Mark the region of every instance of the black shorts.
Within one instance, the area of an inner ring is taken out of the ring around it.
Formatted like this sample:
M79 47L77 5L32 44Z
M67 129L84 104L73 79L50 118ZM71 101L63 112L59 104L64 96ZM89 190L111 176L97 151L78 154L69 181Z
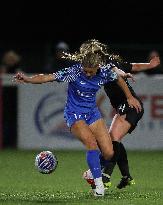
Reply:
M129 129L128 133L130 133L134 130L137 125L138 122L142 117L144 113L143 103L138 99L142 107L141 113L140 111L138 114L135 108L132 108L129 106L127 101L125 101L120 105L119 105L117 109L117 113L121 114L119 115L125 115L126 113L126 119L125 117L126 121L127 121L131 124L131 128Z

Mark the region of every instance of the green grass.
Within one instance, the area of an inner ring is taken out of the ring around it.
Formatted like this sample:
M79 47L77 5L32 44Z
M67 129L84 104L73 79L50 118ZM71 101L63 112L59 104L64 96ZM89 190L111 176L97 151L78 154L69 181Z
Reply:
M34 165L34 160L39 151L27 151L5 150L0 151L0 205L23 205L27 204L31 205L38 204L48 205L52 204L77 205L77 204L84 205L108 204L113 205L163 205L163 152L128 152L131 172L137 184L120 191L114 188L119 181L121 177L117 167L112 177L112 183L113 185L110 190L106 193L105 197L99 198L95 198L89 193L90 189L86 182L82 178L83 171L87 169L87 166L85 160L85 152L80 151L78 152L59 151L55 152L59 162L58 166L55 172L49 175L40 174L36 169Z

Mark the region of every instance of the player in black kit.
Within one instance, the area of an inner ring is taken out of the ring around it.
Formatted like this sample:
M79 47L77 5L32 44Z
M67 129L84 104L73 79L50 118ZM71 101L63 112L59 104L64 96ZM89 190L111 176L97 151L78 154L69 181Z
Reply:
M103 181L106 188L110 187L111 185L110 178L112 174L114 168L116 164L116 162L118 166L122 175L122 178L120 182L116 187L120 189L125 187L126 185L135 184L135 183L134 179L130 175L128 162L126 150L123 144L120 142L124 136L128 133L130 133L134 130L137 125L138 121L142 118L144 112L143 105L142 101L141 100L136 94L130 85L127 79L125 79L126 82L133 96L134 96L138 99L141 104L142 108L141 112L137 112L136 109L129 107L127 100L122 91L122 90L117 87L116 84L112 83L110 85L106 84L104 87L105 92L109 98L111 104L116 111L116 113L114 117L113 118L109 131L111 135L114 149L114 156L110 161L103 169ZM136 63L135 65L124 63L126 64L119 64L118 68L119 68L126 73L129 73L133 71L136 66Z
M118 166L122 175L122 178L120 182L117 186L117 188L121 189L127 186L128 185L135 184L135 183L134 179L130 175L128 162L126 150L123 144L120 142L124 136L128 133L129 133L130 135L137 125L138 121L142 118L144 111L142 108L141 112L137 112L136 109L132 108L129 106L126 98L123 93L121 89L118 88L115 83L110 83L112 84L105 84L104 88L105 92L109 98L112 105L114 109L115 107L116 113L112 121L109 131L111 135L114 149L114 156L110 162L104 167L103 172L103 181L106 188L110 187L111 185L110 178L112 174L114 168L116 164L116 162ZM126 73L138 72L156 67L160 63L160 59L157 57L153 59L148 63L115 63L117 67ZM143 104L141 100L136 94L129 83L127 79L125 79L126 82L133 96L137 98L139 101L143 109Z
M134 180L131 176L129 170L129 166L127 157L127 153L125 148L121 141L126 134L130 132L130 135L137 125L138 121L142 118L144 112L143 108L143 104L141 100L134 91L126 78L125 80L133 96L137 98L142 106L142 110L139 112L134 108L129 107L127 100L123 92L114 82L104 85L104 89L106 93L110 100L111 105L115 108L116 112L111 124L109 130L112 140L114 152L114 156L103 168L103 181L105 188L109 188L111 185L110 179L115 166L117 162L119 168L122 175L122 179L117 186L117 188L122 189L128 185L135 184ZM120 60L113 55L108 54L107 50L106 45L102 44L96 40L92 40L85 42L79 51L84 52L90 51L93 52L97 52L102 54L108 56L108 60L115 64L116 67L120 69L121 75L122 76L124 71L124 77L126 77L126 73L138 72L154 68L160 64L160 60L158 56L154 58L148 63L127 63ZM90 183L94 190L94 184Z

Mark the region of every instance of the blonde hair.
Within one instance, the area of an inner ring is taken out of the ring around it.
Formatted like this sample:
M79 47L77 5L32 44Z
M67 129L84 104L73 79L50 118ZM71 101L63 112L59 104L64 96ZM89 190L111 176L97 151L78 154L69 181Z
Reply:
M103 58L99 55L95 53L90 52L86 54L83 58L82 63L83 67L92 68L94 68L98 66L103 64Z
M95 39L90 39L81 44L80 49L79 47L79 52L76 52L73 54L63 52L63 54L62 58L68 59L73 61L82 62L86 55L92 53L96 54L96 58L97 57L102 60L100 64L105 64L106 62L106 60L114 60L119 62L123 61L121 57L118 55L112 54L109 50L108 46L107 45L102 43Z

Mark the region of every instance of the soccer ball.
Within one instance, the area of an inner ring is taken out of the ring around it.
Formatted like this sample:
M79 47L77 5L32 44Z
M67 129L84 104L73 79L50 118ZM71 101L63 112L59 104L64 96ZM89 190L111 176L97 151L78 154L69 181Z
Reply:
M43 151L41 152L36 156L35 161L35 165L38 171L43 174L49 174L53 172L56 168L58 164L58 161L56 157L52 152L48 151Z

